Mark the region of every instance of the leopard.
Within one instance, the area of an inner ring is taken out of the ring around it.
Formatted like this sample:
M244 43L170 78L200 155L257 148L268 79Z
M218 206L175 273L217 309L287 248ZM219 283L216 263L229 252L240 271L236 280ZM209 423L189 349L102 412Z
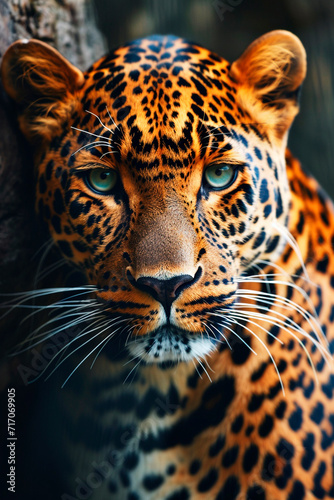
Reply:
M25 465L36 498L111 500L309 500L334 498L334 209L331 199L287 148L288 132L299 110L300 92L306 73L306 53L300 39L289 31L275 30L256 39L233 64L200 45L172 35L154 35L120 46L82 72L47 43L35 39L15 41L2 58L1 79L17 117L19 129L33 152L36 213L60 259L82 276L83 284L71 287L63 283L51 289L36 289L33 295L20 295L21 305L45 295L56 313L28 334L23 345L41 356L52 340L67 332L67 341L48 358L46 388L31 412L31 440Z

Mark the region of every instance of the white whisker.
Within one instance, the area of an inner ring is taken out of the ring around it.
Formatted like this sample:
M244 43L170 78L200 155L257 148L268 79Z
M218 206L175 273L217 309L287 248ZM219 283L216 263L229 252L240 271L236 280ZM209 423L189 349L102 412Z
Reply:
M27 351L38 345L43 342L51 338L56 334L73 327L85 321L89 318L92 318L100 313L95 311L92 313L90 313L84 316L80 315L79 319L67 323L61 327L57 327L50 330L42 333L38 335L29 335L29 337L20 342L17 347L21 346L29 342L29 344L24 348L11 354L11 356L15 356L19 354ZM41 329L46 325L42 325L36 329L34 333ZM35 342L31 343L34 339L40 339Z
M123 386L124 385L134 370L139 366L142 361L142 356L145 352L143 348L143 351L140 356L138 362L135 364L126 377L123 382ZM137 355L136 357L130 360L126 363L123 365L125 366L130 363L137 359Z
M101 141L94 141L94 142L87 144L81 147L71 154L71 156L75 155L79 152L84 149L89 150L99 146L103 147L103 146L111 148L111 145L112 144Z
M264 321L268 320L268 322L272 321L272 324L280 325L281 328L285 329L288 333L292 335L291 329L294 331L299 333L317 347L322 353L331 358L331 354L329 352L319 341L315 339L295 322L291 319L281 314L276 311L269 311L274 314L280 317L273 316L259 312L253 312L243 308L241 312L240 308L243 307L251 308L268 312L267 308L262 306L249 304L236 304L236 308L239 308L239 310L239 311L233 310L230 314L246 314L254 318L256 317L264 320Z
M46 258L48 254L53 246L55 242L52 240L48 246L47 246L42 255L40 259L37 267L36 274L34 279L33 286L34 289L37 288L37 284L39 280L39 276L41 272L41 269Z
M106 105L106 109L110 119L114 126L119 130L119 128L112 117L108 108L107 103Z
M282 225L277 221L273 221L272 223L272 227L276 229L287 241L295 252L299 260L307 281L310 281L310 279L304 263L300 249L297 242L293 236L287 228Z
M315 376L316 380L318 384L318 379L314 365L311 357L309 353L301 339L297 337L297 335L290 330L291 327L288 328L283 321L261 313L253 313L244 310L239 312L235 311L230 315L235 315L238 319L242 319L247 320L248 317L259 319L268 323L279 326L297 341L302 348L306 354ZM329 363L325 355L330 356L327 351L321 352L323 351L319 348L323 346L318 346L322 355L325 360L327 364ZM311 338L311 341L316 344L318 343L315 340Z
M106 340L104 338L100 343L91 350L78 364L71 372L64 382L61 387L62 389L66 384L67 382L70 378L90 355ZM90 339L80 346L80 348L82 347L96 337L102 333L100 331L98 334L94 335L92 339ZM71 355L74 353L73 352L69 354ZM65 361L66 358L65 357L63 361Z
M232 329L224 324L224 328L228 330L242 342L254 355L257 355L257 351L256 353L251 346L240 336ZM228 319L226 316L224 317L217 313L208 313L208 314L216 316L218 316L224 321L228 321Z
M108 131L113 135L114 133L114 131L105 125L102 121L99 116L92 112L88 110L86 110L84 111L96 117L101 125L102 125L102 127ZM108 108L107 109L110 117L110 114Z
M236 292L238 296L263 303L273 305L271 301L265 299L270 297L274 302L276 306L296 311L306 320L318 338L319 342L321 342L319 335L314 327L318 328L324 339L326 344L329 345L328 339L326 337L316 316L314 316L308 311L298 304L285 297L280 296L275 294L267 293L258 290L246 289L241 288ZM314 326L311 321L311 320L314 321Z
M56 365L49 375L47 376L45 380L49 380L48 379L64 361L83 345L78 346L74 351L71 351L66 358L63 358L64 353L66 353L67 349L75 342L79 340L85 336L90 334L100 328L100 327L103 322L101 318L93 322L89 327L93 326L99 322L100 323L97 327L93 328L88 331L84 332L88 328L86 328L67 343L54 355L46 366L38 376L33 380L35 381L41 377L48 369L50 365L54 362L58 355L60 359L57 361ZM96 337L92 337L92 339L94 338Z
M116 332L120 330L121 327L120 327L114 331L111 332L107 337L99 350L94 358L94 359L90 367L90 369L92 369L98 357L104 348L111 338ZM120 320L115 322L113 326L115 326L125 321L128 321L127 317L126 319ZM110 325L109 326L110 328Z
M111 151L107 152L101 155L100 158L101 159L105 156L109 154L115 154L119 152L116 151Z
M52 243L53 245L54 243L53 237L52 239L51 237L45 241L33 255L31 260L35 260L40 252L45 250L45 247Z
M194 359L195 358L197 362L200 366L207 376L211 384L212 382L212 380L208 372L198 356L194 355Z
M285 396L285 392L283 382L276 363L270 351L266 345L258 335L252 330L248 327L245 325L243 325L233 317L232 319L228 318L228 322L229 321L238 325L242 328L250 332L252 336L254 336L262 345L268 354L274 366L277 373L282 390L283 396ZM241 318L239 319L247 322L247 319L243 317L239 317Z
M239 283L251 282L258 283L265 283L277 285L282 285L293 288L294 289L298 291L309 305L311 307L315 321L317 314L314 305L312 302L310 298L303 288L297 285L296 283L283 281L278 279L274 280L264 280L260 279L258 280L252 279L248 279L241 278L241 279L236 281ZM282 301L285 298L281 296ZM321 328L319 324L319 328L321 331ZM297 307L302 307L297 304L295 304L299 306ZM310 314L311 315L312 314L308 312L308 314ZM303 310L307 312L305 309Z
M212 329L213 328L217 331L219 335L223 337L224 340L228 346L231 351L232 351L232 348L229 342L228 341L226 336L215 326L214 322L211 321L211 326L207 325L209 324L206 325L216 338L217 338Z

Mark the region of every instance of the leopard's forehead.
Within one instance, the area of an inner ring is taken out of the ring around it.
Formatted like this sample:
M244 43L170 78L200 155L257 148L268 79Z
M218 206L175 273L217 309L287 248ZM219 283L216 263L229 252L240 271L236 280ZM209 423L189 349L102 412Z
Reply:
M95 63L88 71L89 83L87 93L93 90L97 91L101 89L109 93L111 99L118 99L117 104L120 108L124 107L124 103L119 100L126 88L126 94L132 93L134 101L139 102L141 94L147 93L150 104L157 106L159 101L166 95L178 98L172 94L177 90L185 97L197 93L199 97L199 106L203 106L205 98L212 93L222 91L224 86L222 79L226 80L229 63L218 55L200 46L183 39L170 36L155 36L138 40L120 47ZM124 120L128 114L124 111L118 111L120 120ZM172 106L166 106L167 111Z
M157 36L136 41L119 48L93 65L85 75L86 81L82 96L83 109L93 111L102 121L106 119L118 139L115 147L118 151L121 143L127 143L127 148L123 152L128 163L135 158L137 169L139 157L142 169L155 167L160 163L174 167L187 165L192 162L191 144L198 151L204 151L211 131L225 125L235 125L238 120L244 119L243 111L236 104L234 84L228 75L229 63L210 51L183 39L170 36ZM91 115L87 114L75 123L82 129L92 130L94 120ZM98 119L95 123L97 128L101 126Z

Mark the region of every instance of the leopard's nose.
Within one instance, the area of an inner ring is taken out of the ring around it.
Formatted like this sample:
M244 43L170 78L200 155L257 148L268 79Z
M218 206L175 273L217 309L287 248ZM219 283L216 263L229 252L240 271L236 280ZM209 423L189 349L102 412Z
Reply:
M162 304L166 312L167 317L169 316L172 302L179 296L181 292L195 283L200 277L202 273L201 267L199 268L193 277L187 274L175 276L169 279L159 279L149 276L144 276L135 280L130 273L129 281L139 289L149 294Z

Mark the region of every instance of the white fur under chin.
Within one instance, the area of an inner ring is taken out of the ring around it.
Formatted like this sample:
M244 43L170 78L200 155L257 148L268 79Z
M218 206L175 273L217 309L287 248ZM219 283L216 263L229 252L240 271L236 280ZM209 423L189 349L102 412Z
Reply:
M148 363L159 363L168 361L179 362L185 362L198 359L202 359L211 352L216 349L213 339L202 337L196 335L192 336L185 336L169 334L165 332L154 335L154 338L148 337L138 338L130 342L127 347L132 358L139 358Z

